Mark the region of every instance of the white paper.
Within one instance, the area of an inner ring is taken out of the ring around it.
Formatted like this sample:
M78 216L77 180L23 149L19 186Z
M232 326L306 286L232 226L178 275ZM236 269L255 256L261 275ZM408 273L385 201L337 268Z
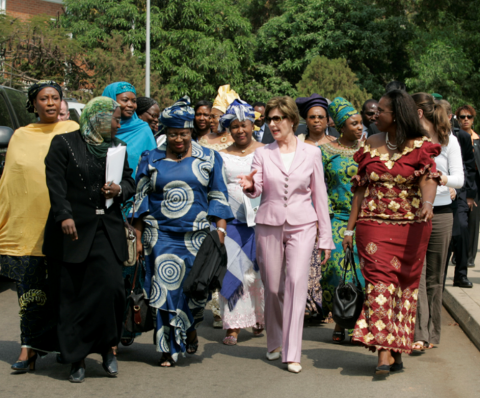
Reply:
M117 147L109 148L107 153L106 166L106 182L112 182L118 185L122 180L123 171L125 158L126 154L126 146L118 145ZM114 200L113 199L106 199L106 207L107 209L112 205Z

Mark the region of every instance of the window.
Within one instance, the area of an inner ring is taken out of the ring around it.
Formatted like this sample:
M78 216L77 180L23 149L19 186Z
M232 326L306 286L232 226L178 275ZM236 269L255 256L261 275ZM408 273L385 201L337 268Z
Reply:
M16 90L5 88L5 92L11 103L19 123L19 127L25 126L31 123L36 123L36 118L34 114L30 113L26 110L26 106L27 96L22 92Z
M11 118L9 113L7 104L5 99L1 93L0 96L0 126L6 126L15 129Z

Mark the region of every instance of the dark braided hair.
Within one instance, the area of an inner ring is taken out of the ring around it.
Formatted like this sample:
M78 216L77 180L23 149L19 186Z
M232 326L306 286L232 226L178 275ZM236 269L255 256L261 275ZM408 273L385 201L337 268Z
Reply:
M153 105L158 104L154 99L147 97L137 97L137 108L136 112L138 116L140 116L149 110Z

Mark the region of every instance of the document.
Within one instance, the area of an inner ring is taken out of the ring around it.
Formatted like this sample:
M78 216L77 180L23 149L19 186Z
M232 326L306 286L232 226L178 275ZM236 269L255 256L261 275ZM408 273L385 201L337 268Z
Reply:
M122 180L123 171L125 158L126 154L126 146L118 145L117 147L109 148L107 153L106 166L106 182L112 182L118 185ZM106 208L108 209L113 203L115 199L106 199Z

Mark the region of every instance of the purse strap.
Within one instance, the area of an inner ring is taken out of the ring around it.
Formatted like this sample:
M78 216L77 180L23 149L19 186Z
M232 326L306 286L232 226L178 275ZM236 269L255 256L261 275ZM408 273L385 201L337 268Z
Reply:
M354 257L353 253L350 248L347 247L345 251L344 262L344 273L343 278L344 282L346 282L346 278L347 270L349 265L351 266L353 271L352 274L353 275L352 280L356 285L360 285L360 283L357 274Z

